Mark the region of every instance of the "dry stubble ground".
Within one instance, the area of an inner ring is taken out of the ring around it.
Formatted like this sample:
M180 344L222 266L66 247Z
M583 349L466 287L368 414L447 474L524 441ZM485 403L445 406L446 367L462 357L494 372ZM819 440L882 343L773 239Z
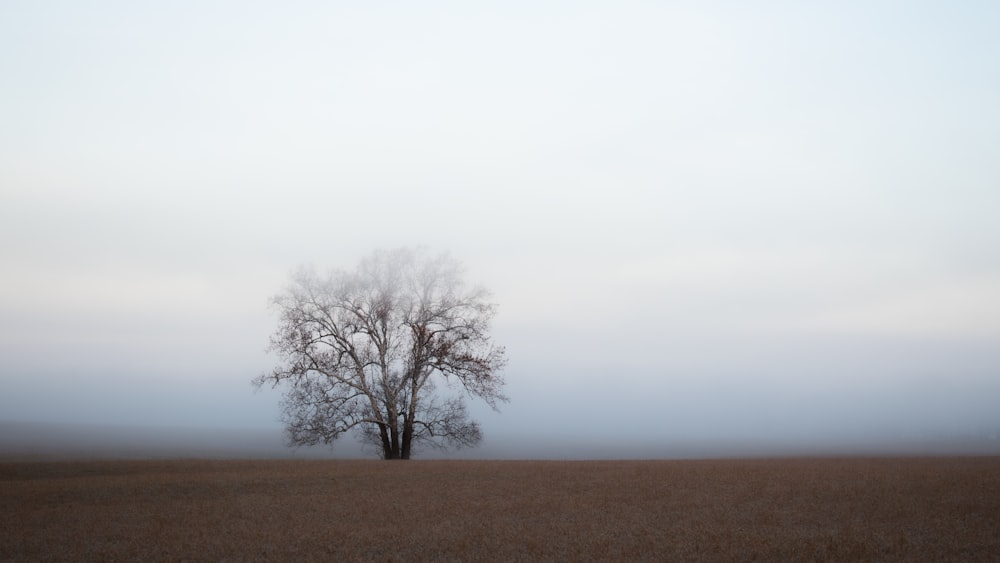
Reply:
M817 459L684 461L251 461L109 461L0 464L0 559L7 561L82 560L204 560L208 561L323 560L429 561L434 560L601 560L1000 561L1000 457L981 458Z

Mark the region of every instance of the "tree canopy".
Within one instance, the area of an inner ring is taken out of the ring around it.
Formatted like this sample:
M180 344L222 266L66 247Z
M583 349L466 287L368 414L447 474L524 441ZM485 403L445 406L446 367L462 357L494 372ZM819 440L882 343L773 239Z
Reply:
M375 252L360 262L354 271L336 270L322 276L305 267L296 272L287 288L271 300L281 315L279 325L271 339L271 350L281 358L280 366L253 379L257 388L266 384L286 389L281 410L289 445L329 444L352 430L363 442L375 446L384 459L410 459L415 444L437 447L476 445L483 437L478 423L470 419L465 402L467 396L480 398L495 409L508 398L503 394L504 381L500 372L506 363L504 348L494 344L489 332L496 309L486 288L465 283L462 264L447 254L429 255L425 250L401 249Z

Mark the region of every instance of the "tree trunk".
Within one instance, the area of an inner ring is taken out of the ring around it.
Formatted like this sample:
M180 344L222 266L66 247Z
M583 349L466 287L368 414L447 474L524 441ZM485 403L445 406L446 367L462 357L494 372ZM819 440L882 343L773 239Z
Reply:
M391 459L391 453L392 449L389 434L385 425L380 424L379 426L380 436L382 444L383 450L383 459Z
M402 438L401 453L401 459L410 459L413 434L413 419L412 414L408 413L404 420L404 426Z
M390 448L389 455L386 456L386 459L400 459L400 438L398 428L398 423L394 423L389 426L390 442Z

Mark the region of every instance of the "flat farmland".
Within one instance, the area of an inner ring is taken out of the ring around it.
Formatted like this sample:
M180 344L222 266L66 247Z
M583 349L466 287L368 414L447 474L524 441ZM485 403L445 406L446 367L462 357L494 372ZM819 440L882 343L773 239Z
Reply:
M682 461L478 461L188 460L25 462L0 464L0 561L131 561L135 560L254 561L645 560L696 561L1000 561L1000 457L955 457L947 458L828 458Z

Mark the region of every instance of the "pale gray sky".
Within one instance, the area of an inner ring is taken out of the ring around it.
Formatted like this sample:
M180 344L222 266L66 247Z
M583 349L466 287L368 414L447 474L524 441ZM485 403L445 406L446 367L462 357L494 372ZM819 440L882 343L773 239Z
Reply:
M277 318L265 305L299 263L347 267L377 247L421 244L451 252L468 264L470 277L491 287L501 308L494 334L509 349L509 404L501 416L482 411L485 434L536 433L550 438L590 436L607 440L846 436L1000 429L1000 127L1000 7L991 2L381 2L63 2L36 0L0 2L0 420L266 428L277 426L277 392L252 393L248 380L272 365L264 350Z

